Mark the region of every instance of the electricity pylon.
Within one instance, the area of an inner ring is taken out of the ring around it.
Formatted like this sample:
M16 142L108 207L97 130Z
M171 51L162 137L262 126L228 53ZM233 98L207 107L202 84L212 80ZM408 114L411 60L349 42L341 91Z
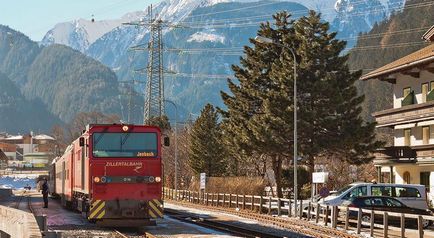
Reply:
M145 92L144 121L146 125L151 117L161 117L164 113L164 105L165 101L164 92L164 83L163 60L163 47L162 30L166 27L178 27L180 26L168 23L154 16L152 10L152 4L148 9L149 21L142 21L126 23L124 25L145 26L150 28L150 37L148 47L139 47L141 46L132 47L133 50L143 50L147 49L149 51L147 67L142 70L146 69L147 77Z

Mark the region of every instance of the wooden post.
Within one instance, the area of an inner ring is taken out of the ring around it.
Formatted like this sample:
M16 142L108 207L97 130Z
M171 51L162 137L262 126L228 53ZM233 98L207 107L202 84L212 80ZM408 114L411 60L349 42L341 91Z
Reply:
M272 207L272 198L270 197L268 197L269 201L268 208L268 215L271 215Z
M319 221L320 209L320 205L318 202L316 205L316 212L315 223L318 223Z
M337 206L333 206L332 209L332 219L331 217L332 223L332 228L336 228L337 226Z
M303 216L303 210L302 201L304 201L300 199L300 203L298 204L300 204L299 217L301 220Z
M217 201L216 205L218 208L219 204L219 199L220 195L221 194L217 193Z
M357 224L357 232L355 233L360 234L361 232L361 226L362 214L362 210L360 207L358 211Z
M263 206L263 197L261 194L259 202L259 214L263 213L262 212Z
M345 224L344 229L347 230L348 230L349 222L349 207L347 206L345 210Z
M210 205L209 204L209 194L207 193L205 193L206 199L206 206Z
M289 203L288 212L288 216L291 217L292 217L292 209L291 200L289 197Z
M243 198L242 209L245 210L246 204L246 198L245 194L243 194Z
M236 204L236 208L239 208L239 195L238 194L234 195L236 196L236 202L235 200Z
M229 194L229 208L233 207L232 206L232 194Z
M278 202L277 200L278 204L278 216L281 216L281 198L278 198Z
M401 229L401 237L404 238L405 238L405 214L403 213L401 213L400 221Z
M370 223L370 236L373 237L374 235L374 222L375 214L374 210L371 210Z
M328 220L329 216L328 212L329 214L329 206L327 205L326 207L324 221L324 226L327 226L328 224Z
M223 202L222 207L225 207L226 199L226 195L227 194L223 193Z
M383 221L383 236L384 238L388 238L388 213L386 212L384 212Z
M418 222L418 236L419 238L423 238L424 234L423 227L423 217L420 215L419 215L417 220Z
M308 222L311 218L311 211L312 205L310 201L309 201L308 205L307 218Z
M251 209L253 212L254 208L254 199L255 201L253 194L251 197Z

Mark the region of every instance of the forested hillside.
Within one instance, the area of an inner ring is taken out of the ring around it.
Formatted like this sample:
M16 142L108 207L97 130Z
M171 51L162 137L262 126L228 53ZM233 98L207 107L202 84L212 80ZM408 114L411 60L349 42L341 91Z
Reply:
M19 90L15 85L7 76L0 72L0 131L6 130L10 133L15 133L33 130L36 132L41 131L48 131L53 124L58 124L62 123L56 117L46 110L42 102L35 100L26 100Z
M349 63L352 69L356 70L361 69L366 73L402 57L426 46L428 44L421 39L424 32L430 28L434 23L434 5L432 1L415 0L413 1L408 1L403 12L391 15L390 19L375 25L370 32L359 36L356 47L351 50ZM377 111L392 107L392 85L378 80L370 80L368 81L359 82L359 89L366 97L364 104L364 114L366 119L372 120L371 113Z
M54 45L43 47L32 41L26 36L6 26L0 25L0 73L4 74L0 81L4 84L0 88L0 93L8 96L0 98L0 104L15 105L11 107L3 107L0 120L0 131L5 130L9 131L11 127L4 124L12 121L17 124L16 128L32 128L19 125L22 111L29 113L25 116L34 119L44 114L46 118L41 118L38 128L49 129L55 121L69 122L79 112L99 111L105 113L113 113L120 114L120 105L118 98L120 93L116 75L108 68L97 61L66 46ZM22 107L21 100L27 107Z

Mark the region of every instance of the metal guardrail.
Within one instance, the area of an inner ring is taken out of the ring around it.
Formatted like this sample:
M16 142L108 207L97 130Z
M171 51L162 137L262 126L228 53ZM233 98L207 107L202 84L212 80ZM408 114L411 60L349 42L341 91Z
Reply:
M164 188L164 198L171 199L177 201L185 201L202 205L243 209L252 211L261 214L275 215L279 216L286 215L296 218L303 219L334 228L337 228L338 222L343 222L343 226L344 230L349 230L349 223L356 224L356 233L360 235L362 226L369 226L369 233L371 237L374 235L374 228L379 228L383 230L383 237L388 237L390 229L391 230L400 232L401 237L406 237L407 231L405 224L406 219L417 219L417 231L418 237L424 237L423 221L426 220L434 222L434 216L420 215L369 210L369 209L354 208L345 206L328 206L323 204L308 202L301 200L297 201L299 205L295 208L293 199L289 199L261 196L232 194L210 193L202 193L194 191L182 190L175 191L174 189ZM370 219L370 223L362 222L362 214L369 214L371 218L377 215L383 215L383 224L375 223L374 219ZM400 220L400 227L389 226L388 221L390 217L398 217ZM356 219L350 219L349 215L350 211L356 211L358 215Z

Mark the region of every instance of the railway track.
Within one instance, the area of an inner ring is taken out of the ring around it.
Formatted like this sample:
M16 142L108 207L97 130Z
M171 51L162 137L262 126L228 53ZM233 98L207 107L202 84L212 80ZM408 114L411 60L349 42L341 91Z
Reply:
M170 202L179 205L198 209L197 208L214 211L227 213L239 216L244 218L256 220L265 223L274 225L296 233L302 234L314 237L327 238L333 238L337 237L344 238L359 238L360 236L335 229L314 224L311 223L305 220L301 220L292 218L272 217L272 216L253 213L248 212L241 210L236 212L233 208L229 209L229 208L212 207L194 204L194 205L184 202L172 201Z
M30 212L33 214L34 214L34 212L31 201L31 196L28 192L27 190L24 190L19 197L18 197L14 207L16 209L18 209ZM21 203L22 205L23 199L25 199L27 204L27 207L25 208L20 208Z
M131 237L127 234L121 232L117 230L114 230L114 237L119 238L128 238ZM151 238L157 238L157 237L147 232L138 232L138 235L142 236L140 237ZM137 235L136 233L135 235Z
M196 215L191 213L179 212L175 210L171 209L165 209L165 214L172 218L185 222L186 222L209 228L216 230L243 237L253 238L260 237L278 238L282 238L284 236L280 236L272 234L249 229L239 226L229 224L212 220L202 218Z

